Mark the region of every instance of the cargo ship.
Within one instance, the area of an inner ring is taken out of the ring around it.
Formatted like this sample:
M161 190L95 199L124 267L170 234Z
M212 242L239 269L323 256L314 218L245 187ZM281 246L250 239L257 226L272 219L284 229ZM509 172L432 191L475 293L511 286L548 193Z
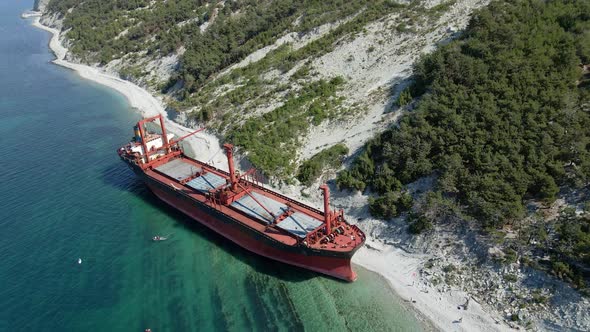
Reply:
M130 142L118 150L119 156L149 188L160 199L196 221L247 250L271 259L348 281L354 281L357 277L351 266L352 255L365 243L365 234L355 225L351 225L346 221L342 210L332 211L329 205L329 189L325 184L319 187L323 192L323 211L294 200L264 186L253 169L242 174L234 168L233 147L230 143L223 146L228 162L228 172L187 156L179 142L201 130L177 139L166 131L164 120L161 115L140 120L134 128L134 136ZM155 130L147 131L149 122Z

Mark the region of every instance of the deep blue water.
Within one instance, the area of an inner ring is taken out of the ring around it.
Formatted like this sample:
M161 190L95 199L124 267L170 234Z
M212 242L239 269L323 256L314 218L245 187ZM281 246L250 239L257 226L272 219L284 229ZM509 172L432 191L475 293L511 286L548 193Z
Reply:
M132 125L140 118L121 95L104 87L82 79L73 72L49 63L54 58L47 47L49 34L30 25L31 21L20 19L19 15L32 6L32 1L0 1L0 331L141 331L149 327L152 331L269 330L405 330L421 330L419 323L375 274L357 268L359 280L351 285L255 256L197 225L157 200L118 159L115 150L130 138ZM160 244L149 241L154 234L172 234L171 239ZM84 262L77 264L79 256Z

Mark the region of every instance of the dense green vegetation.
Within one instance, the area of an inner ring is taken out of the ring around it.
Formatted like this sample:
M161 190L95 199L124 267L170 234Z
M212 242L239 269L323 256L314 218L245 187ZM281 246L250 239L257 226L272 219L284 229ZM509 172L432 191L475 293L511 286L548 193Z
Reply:
M159 1L137 0L133 1L113 0L51 0L49 10L65 16L64 25L73 53L84 61L106 63L125 56L126 64L119 72L124 77L135 81L148 74L143 69L141 59L162 57L183 49L178 67L167 82L158 82L154 87L175 98L169 101L171 108L181 112L190 110L189 118L207 123L246 150L253 164L268 175L291 180L296 173L297 166L294 162L299 145L298 136L303 134L309 127L352 111L359 111L360 107L348 105L342 107L343 98L336 95L336 87L344 83L341 78L318 80L306 61L330 52L339 40L362 32L365 25L397 10L411 6L401 5L392 0L369 1L365 0L303 0L264 0L208 1L177 0ZM223 70L240 61L254 51L273 43L280 37L289 32L305 33L320 25L339 20L345 20L333 30L301 48L295 49L288 45L277 48L261 60L228 73ZM284 74L296 66L300 67L287 83L278 83L278 79L266 74L274 70ZM264 115L250 115L254 109L271 104L284 105Z
M488 231L490 240L505 243L503 263L514 263L520 260L524 264L543 269L568 282L586 294L590 294L586 281L590 268L590 206L581 214L571 209L562 210L557 220L545 219L540 212L524 220L526 200L534 200L542 204L553 203L562 188L574 189L587 188L590 178L590 74L584 65L590 65L590 2L559 0L521 0L512 2L495 1L475 15L463 36L421 59L415 66L415 82L401 93L397 103L401 106L408 105L414 97L421 97L396 126L373 139L349 169L340 173L336 181L340 187L361 190L369 188L379 195L368 202L372 215L388 219L396 216L413 205L407 218L410 233L427 232L436 221L467 221ZM435 180L435 188L414 202L402 200L404 185L427 176ZM505 234L495 230L507 225L518 232L518 240L505 242ZM550 261L537 259L549 255Z
M297 177L299 181L308 186L312 184L322 173L325 168L338 168L342 163L342 159L348 154L349 150L344 144L339 143L329 148L322 150L307 160L303 162L298 171Z
M247 0L227 1L222 4L213 0L179 0L161 1L135 0L52 0L48 6L48 10L65 15L64 27L70 30L67 35L73 42L72 52L86 59L106 62L133 52L145 51L155 55L168 55L184 45L187 49L183 56L180 72L173 79L182 79L187 89L193 92L212 75L243 58L255 50L272 43L279 37L289 31L306 32L317 26L353 15L368 5L370 13L394 2L387 0L374 1L358 0L333 0L329 1L313 0L296 1L290 0L267 0L263 1ZM199 26L206 22L212 22L203 33Z
M586 288L586 292L590 297L590 288L585 284L583 276L584 272L588 275L590 271L590 207L587 202L585 211L581 214L577 215L575 209L569 208L562 211L557 221L556 226L557 237L551 242L549 247L554 248L551 270L557 276L567 281L572 283L582 290Z
M341 100L335 96L337 89L344 81L338 77L328 81L322 80L307 84L300 90L288 97L283 105L265 114L259 118L249 118L242 124L234 124L234 128L230 132L229 139L235 144L243 147L249 152L248 156L253 165L262 170L267 175L283 179L290 179L296 170L296 165L293 160L299 145L299 139L308 128L313 118L318 115L316 110L329 110L338 106Z
M176 25L189 19L198 19L203 15L205 1L178 1L156 2L150 10L149 0L135 0L131 1L121 0L92 0L88 1L70 0L52 0L48 5L48 10L65 15L64 28L71 29L66 35L72 42L72 52L86 61L99 61L103 64L130 53L146 51L153 55L165 55L173 51L180 46L186 35L181 34L181 28ZM200 11L194 12L195 8L199 7ZM66 14L71 7L71 13Z
M415 109L401 119L399 125L372 140L350 170L343 171L336 180L340 187L363 190L368 186L381 195L377 200L392 210L397 204L387 197L405 185L423 176L435 175L437 180L436 190L462 208L465 213L484 227L498 227L522 217L525 212L523 201L530 198L551 202L555 199L560 185L587 186L590 175L590 119L588 102L590 98L588 73L584 77L580 64L590 64L590 2L558 0L553 1L521 0L512 2L496 1L475 15L463 36L422 59L415 67L415 84L410 90L412 96L423 95Z
M407 193L399 193L390 191L377 198L370 197L369 202L369 209L372 215L382 218L386 218L386 219L398 216L402 212L406 211L412 207L413 200L411 195Z
M260 3L251 3L257 6L246 7L245 13L239 15L234 19L216 18L224 24L215 24L203 35L197 34L184 55L182 69L178 77L184 81L187 88L192 92L213 74L243 58L254 51L273 42L286 31L294 30L304 32L318 25L337 20L359 11L366 1L356 0L349 1L339 0L332 1L310 0L301 1L285 0L274 1L266 1L267 5L262 7ZM298 17L302 18L295 24Z
M215 96L215 88L230 82L239 82L244 84L233 93L242 96L248 95L250 101L260 97L260 93L254 94L247 94L245 90L254 90L259 92L265 89L265 85L270 83L259 77L263 74L275 69L284 74L293 68L300 62L316 58L331 51L338 40L346 36L362 32L365 25L388 14L406 7L390 0L382 0L366 2L357 15L325 35L299 49L293 50L288 43L270 52L262 59L243 68L233 70L230 75L226 75L207 82L202 86L194 81L192 74L180 73L174 75L164 89L165 90L172 86L179 80L185 82L185 86L192 87L189 91L185 90L182 94L182 101L175 106L181 109L189 108L194 105L209 105L214 104L217 111L235 107L236 103L223 96ZM301 79L308 79L310 68L304 64L291 78L292 82ZM354 12L351 8L358 8L354 6L335 17L345 18L344 13L349 14ZM325 6L333 6L333 3L325 2ZM192 115L201 118L200 113ZM243 101L236 104L243 105ZM317 24L325 21L316 21ZM188 83L184 78L188 78Z

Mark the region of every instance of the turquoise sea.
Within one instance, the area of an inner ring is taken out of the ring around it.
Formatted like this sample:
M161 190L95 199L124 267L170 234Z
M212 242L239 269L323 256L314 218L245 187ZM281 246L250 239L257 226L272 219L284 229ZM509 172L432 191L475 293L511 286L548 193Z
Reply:
M357 267L359 278L357 282L349 284L252 255L160 203L118 158L115 150L132 136L132 126L140 117L117 92L80 78L74 72L49 63L53 57L47 46L49 34L30 25L31 21L19 18L22 12L32 7L32 1L10 1L0 2L0 331L145 331L218 331L285 330L332 331L417 331L423 328L417 318L377 275ZM156 243L149 240L156 234L172 236L168 241Z

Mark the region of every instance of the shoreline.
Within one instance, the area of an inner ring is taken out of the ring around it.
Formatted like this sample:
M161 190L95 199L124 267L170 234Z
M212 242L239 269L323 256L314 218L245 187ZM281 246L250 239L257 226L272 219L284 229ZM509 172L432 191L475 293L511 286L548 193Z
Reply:
M386 280L391 290L403 301L408 302L408 308L415 311L418 319L424 318L426 330L429 326L446 331L509 331L509 327L503 323L501 317L494 318L490 313L484 311L478 303L472 299L468 311L458 310L457 307L464 303L466 298L466 294L460 291L440 293L433 287L421 282L419 270L422 262L428 259L427 255L409 254L390 244L386 244L368 234L366 244L353 257L353 263L377 274ZM49 47L56 57L52 62L57 65L76 71L81 77L111 88L126 97L130 105L145 117L160 114L164 116L168 130L178 136L185 135L193 131L169 119L161 100L146 90L128 81L105 73L94 67L70 62L65 60L68 49L62 45L59 39L61 31L41 24L39 16L34 16L32 25L52 34L49 43ZM218 138L211 134L201 132L185 140L189 145L198 159L209 161L218 168L227 169L224 153L219 153L221 146Z
M430 258L426 255L414 254L406 252L389 244L384 244L378 240L368 237L365 246L358 251L353 258L354 263L383 277L395 294L409 305L437 329L444 331L509 331L513 330L503 322L503 318L499 316L495 318L489 313L484 310L478 302L463 291L453 290L446 292L440 292L435 288L422 282L419 271L423 262ZM469 310L458 309L469 299Z
M81 77L108 87L123 95L128 101L131 107L135 108L143 117L150 117L160 114L164 117L167 130L179 137L189 134L194 130L183 126L169 119L168 114L161 100L153 95L145 89L130 82L103 72L96 68L86 65L74 63L65 60L66 55L69 51L61 42L59 39L61 32L56 29L44 25L40 22L41 16L33 16L32 26L52 33L49 43L49 47L56 57L51 63L73 70ZM221 145L219 139L214 135L205 132L201 132L183 140L189 144L193 153L198 159L207 161L218 168L227 169L226 160L223 154L218 153L221 149Z

